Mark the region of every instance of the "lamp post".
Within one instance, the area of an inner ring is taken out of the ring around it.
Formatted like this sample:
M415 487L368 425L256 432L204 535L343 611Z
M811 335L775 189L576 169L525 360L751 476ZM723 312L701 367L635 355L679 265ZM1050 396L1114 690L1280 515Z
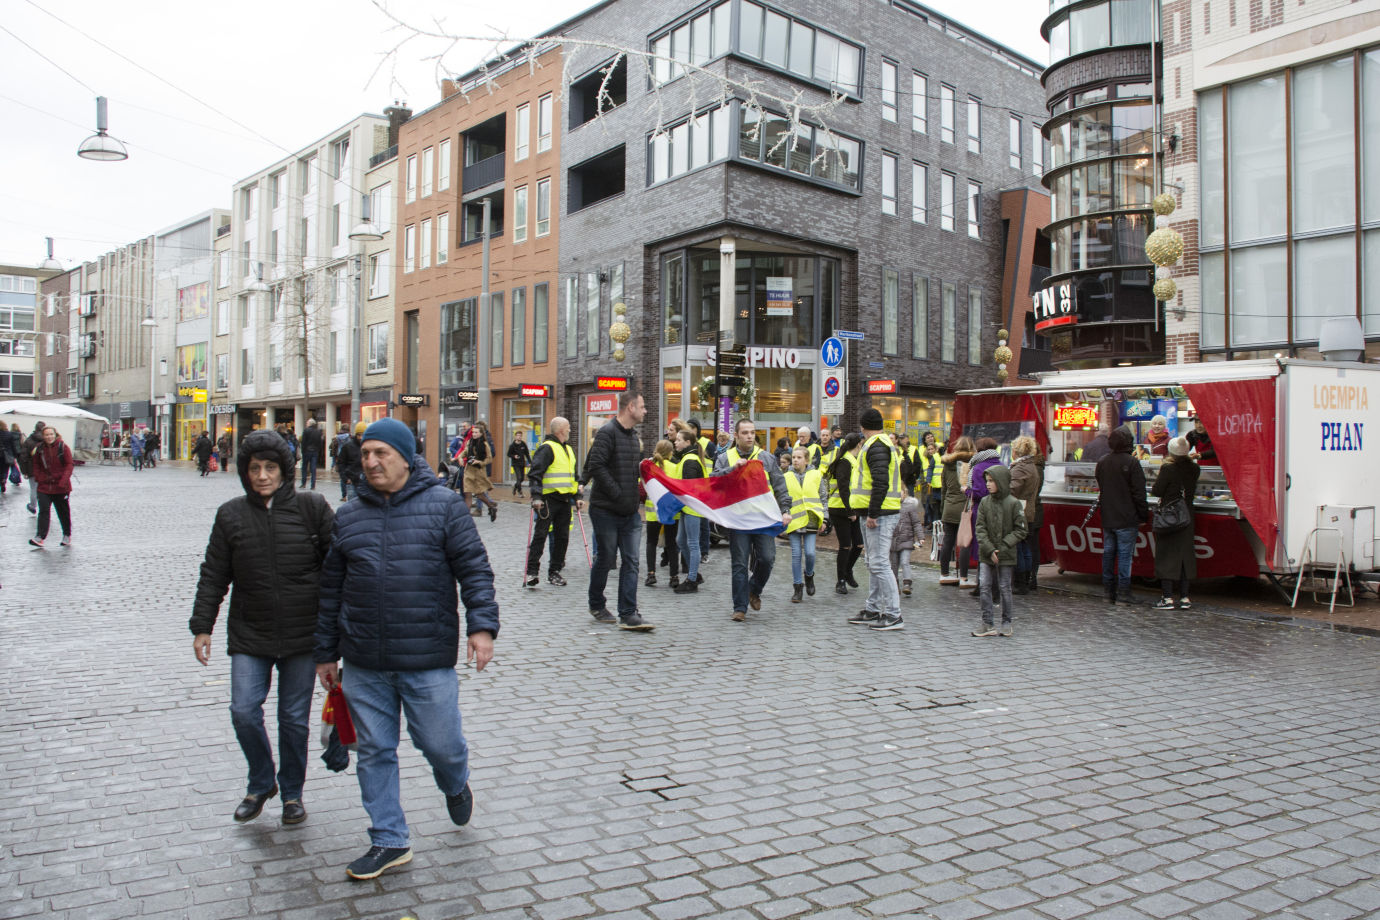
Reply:
M360 250L352 258L355 274L355 295L352 309L351 332L352 359L350 368L351 414L351 424L360 422L361 385L362 376L361 359L361 334L364 269L364 247L360 245ZM350 231L349 240L360 243L381 241L384 237L371 217L371 196L364 192L361 204L361 221Z
M149 400L149 411L154 431L157 432L157 416L154 403L156 390L156 366L157 362L156 349L156 340L157 322L154 316L151 305L140 324L141 328L148 328L150 332L150 377Z

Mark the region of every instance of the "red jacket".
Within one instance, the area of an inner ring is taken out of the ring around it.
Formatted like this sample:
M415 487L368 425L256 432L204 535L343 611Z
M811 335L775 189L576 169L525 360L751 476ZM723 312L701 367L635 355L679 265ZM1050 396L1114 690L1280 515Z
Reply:
M54 495L65 495L71 492L71 476L74 464L72 451L64 442L58 440L51 444L42 443L33 451L33 477L37 483L37 489L40 493Z

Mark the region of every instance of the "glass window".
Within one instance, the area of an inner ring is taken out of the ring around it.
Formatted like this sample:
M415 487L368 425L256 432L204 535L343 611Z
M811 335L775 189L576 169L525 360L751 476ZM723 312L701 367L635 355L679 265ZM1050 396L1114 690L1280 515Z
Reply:
M897 95L898 67L894 62L884 60L881 65L881 110L883 121L897 122Z
M881 160L881 190L882 202L881 209L884 214L893 215L897 214L897 158L891 154L883 153Z
M664 131L652 136L649 140L649 158L651 162L651 181L654 183L663 181L669 178L670 140L669 131Z
M1198 152L1200 160L1200 224L1201 246L1216 246L1224 244L1224 163L1222 105L1221 89L1201 94L1199 101L1199 137Z
M549 177L538 180L537 187L536 220L536 237L542 237L550 234L550 193L551 181Z
M967 105L967 115L968 149L970 153L980 154L980 132L981 102L975 97L969 95Z
M411 273L414 269L415 264L416 242L416 229L415 225L410 225L405 228L404 243L404 273Z
M730 107L725 105L713 110L710 114L711 147L712 157L715 161L725 159L730 155L731 140L730 123Z
M369 255L368 264L369 297L373 298L387 295L389 291L389 251Z
M895 269L884 269L882 283L882 344L884 354L898 354L898 324L899 274Z
M1362 59L1362 111L1361 118L1363 167L1362 172L1363 210L1363 220L1367 222L1380 221L1380 49L1366 51Z
M443 303L440 309L440 384L444 386L462 385L473 382L476 376L476 351L477 333L475 319L478 304L474 297L465 300ZM415 320L409 314L409 321L415 337ZM409 358L409 365L416 363Z
M405 203L411 203L416 200L417 178L417 156L414 154L408 156L406 160L405 181Z
M913 281L912 322L912 357L923 359L928 358L929 296L929 285L928 278L916 275Z
M955 285L949 281L941 284L941 356L943 361L950 362L956 362L956 292Z
M953 231L955 218L955 178L951 173L941 173L941 230Z
M1049 36L1050 50L1050 61L1053 63L1068 57L1070 52L1070 28L1068 19L1065 17L1060 19L1051 27Z
M433 244L432 222L429 218L420 222L420 249L418 255L418 265L420 269L430 268Z
M707 113L695 117L691 122L690 135L689 168L693 169L706 165L709 161L710 138L709 117Z
M813 69L813 46L814 30L805 24L793 21L791 27L789 57L789 70L806 77L811 77Z
M1219 348L1225 346L1225 298L1224 255L1220 252L1200 254L1200 296L1202 315L1200 342L1201 348Z
M837 88L856 96L859 90L859 74L861 58L861 49L857 46L847 42L840 42L838 56L838 63L833 84Z
M1069 47L1070 55L1107 47L1111 44L1109 10L1107 4L1099 4L1095 6L1073 10L1070 14L1071 25Z
M514 206L513 237L514 243L523 243L527 238L529 188L525 185L514 188Z
M911 131L919 131L922 135L929 129L929 120L926 113L929 112L929 82L923 73L911 73Z
M1041 131L1041 126L1032 125L1030 136L1032 165L1031 170L1033 176L1042 176L1044 169L1044 149L1045 143Z
M1229 168L1231 178L1230 225L1232 243L1238 243L1283 236L1286 230L1286 163L1284 93L1283 75L1275 74L1257 80L1232 85L1228 96ZM1233 267L1233 292L1237 287L1236 271Z
M512 330L511 335L511 349L510 364L515 366L525 364L526 338L526 289L521 287L512 290L511 315Z
M438 146L438 168L437 187L438 191L448 190L450 186L451 162L451 143L449 139L441 140ZM380 214L376 210L372 216L376 222L380 221Z
M530 104L522 104L517 107L515 118L514 162L519 162L524 160L529 156L531 123Z
M663 345L672 346L681 344L683 340L684 324L684 285L685 279L684 268L685 258L683 254L677 253L664 258L661 282L662 292L662 324L664 331Z
M549 359L548 333L549 321L549 284L541 283L533 287L533 363L546 363Z
M918 223L925 223L927 219L927 165L913 161L912 166L912 220Z
M691 59L690 36L690 24L686 23L674 29L671 34L671 55L673 62L671 69L671 79L675 79L685 74L685 70L682 64L689 63Z
M589 272L584 275L585 285L586 341L586 355L598 355L600 350L601 325L600 321L601 307L600 301L601 289L599 272Z
M552 145L553 123L553 99L552 94L548 93L539 98L538 107L538 142L537 149L539 153L549 151Z
M815 303L815 259L807 257L797 257L774 254L753 254L740 252L737 264L737 284L739 290L750 289L752 324L751 330L744 328L740 340L774 346L801 347L813 342Z
M946 85L941 85L940 95L941 99L941 141L952 144L954 141L955 115L955 102L954 89Z
M389 324L385 322L368 326L368 363L367 368L369 373L375 373L386 371L388 367L388 336Z
M794 426L799 418L808 417L811 411L811 399L814 387L812 369L802 368L758 368L751 373L759 398L752 414L761 423Z
M449 238L449 213L443 213L437 217L436 230L436 265L445 264L448 260Z
M652 63L654 83L661 84L667 82L672 78L672 64L670 60L671 50L671 37L669 33L656 39L652 45L653 58Z
M731 40L732 6L727 3L721 3L712 9L712 47L709 55L713 58L726 53L730 50Z
M739 21L739 35L738 48L744 54L758 58L762 57L762 24L764 10L760 5L745 0L740 4Z
M981 189L980 184L969 180L968 185L968 235L973 238L980 238L980 197Z
M1111 0L1112 42L1117 45L1150 43L1152 39L1152 21L1156 11L1155 5L1149 0Z
M838 39L827 33L820 32L815 36L814 52L815 56L813 78L817 81L827 84L835 82L838 66L840 43Z
M970 285L968 289L968 360L971 365L977 366L983 364L982 343L982 302L980 289Z
M1380 230L1366 231L1363 240L1363 326L1365 335L1380 335Z
M1022 126L1021 119L1012 113L1009 117L1009 164L1011 168L1020 169L1021 165L1022 152L1021 148L1022 142Z
M421 172L421 197L426 197L432 194L435 163L434 162L434 147L427 147L423 150Z
M1354 151L1355 147L1354 82L1352 58L1345 57L1295 70L1291 92L1293 108L1293 220L1296 233L1353 226L1356 218Z
M490 315L489 320L491 341L490 346L490 367L502 367L504 357L503 349L504 333L504 293L495 291L490 293Z
M785 17L771 10L766 10L763 34L763 49L762 58L766 63L785 70L788 59L789 27L790 21Z
M1231 303L1233 307L1230 328L1231 346L1242 347L1286 342L1288 335L1286 316L1288 293L1285 246L1279 245L1252 247L1233 251L1231 259Z
M857 189L859 180L858 165L860 157L860 144L853 139L827 133L823 130L816 130L817 149L822 155L812 163L814 177L847 187Z
M577 278L573 276L566 278L564 287L565 297L565 352L567 358L574 358L578 356L578 296L579 287Z
M377 231L382 234L387 233L391 230L392 210L391 183L385 183L371 191L370 217Z
M763 112L762 129L764 160L768 165L785 168L788 148L791 137L789 121L783 116L770 112Z
M1317 340L1323 321L1329 318L1355 316L1356 295L1355 284L1356 249L1354 235L1349 232L1345 235L1298 241L1295 245L1294 275L1295 295L1293 314L1294 326L1294 340Z
M752 160L761 160L761 113L743 104L741 111L741 122L739 134L739 157Z

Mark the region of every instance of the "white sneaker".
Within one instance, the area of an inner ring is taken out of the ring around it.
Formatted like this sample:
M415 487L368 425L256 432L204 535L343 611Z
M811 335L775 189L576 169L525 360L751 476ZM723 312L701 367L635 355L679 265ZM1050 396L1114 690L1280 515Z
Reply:
M958 583L959 588L969 589L978 588L978 582L965 578Z
M939 585L959 585L960 582L958 576L942 576L939 580Z

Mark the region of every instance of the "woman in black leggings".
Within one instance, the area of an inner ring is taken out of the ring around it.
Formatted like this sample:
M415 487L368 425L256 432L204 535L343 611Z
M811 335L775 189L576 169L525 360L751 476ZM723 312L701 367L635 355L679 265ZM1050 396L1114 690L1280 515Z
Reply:
M837 569L836 594L847 594L849 586L857 588L858 584L853 575L854 565L863 551L861 527L856 513L849 508L849 490L862 438L859 433L851 433L844 439L836 459L828 471L831 498L828 511L839 546L836 563Z

